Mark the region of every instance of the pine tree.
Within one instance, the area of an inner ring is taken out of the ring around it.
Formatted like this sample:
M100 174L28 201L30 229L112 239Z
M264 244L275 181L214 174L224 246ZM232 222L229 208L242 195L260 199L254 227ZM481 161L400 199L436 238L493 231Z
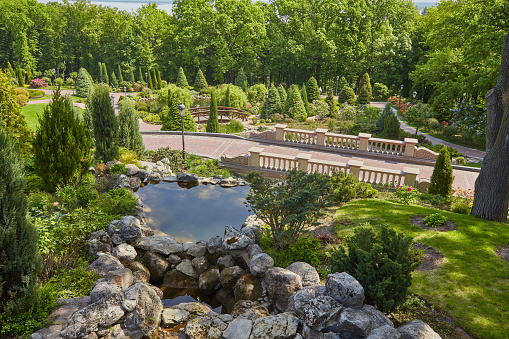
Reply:
M158 89L162 89L163 86L162 85L161 74L159 70L157 70L157 83Z
M217 108L217 103L216 92L212 90L209 118L207 122L206 128L206 132L213 133L219 133L219 126Z
M111 84L115 89L119 87L118 81L114 71L113 70L110 79L111 77Z
M333 94L332 89L329 89L327 92L327 96L325 100L329 107L329 116L332 117L338 110Z
M102 63L103 69L104 83L108 85L110 84L109 82L109 78L107 70L105 63Z
M100 62L98 62L98 76L97 83L102 83L103 81L104 76L103 74L103 70L102 63Z
M28 65L27 64L26 69L27 81L25 82L29 84L33 79L33 75L31 69L32 68Z
M4 128L0 127L0 311L12 315L27 311L38 302L38 281L37 277L42 268L41 259L38 247L38 236L37 231L30 222L28 218L28 200L25 191L26 183L22 157L15 142ZM4 77L3 72L0 80Z
M21 109L16 100L16 94L13 85L7 75L0 70L0 127L3 127L8 130L25 154L29 151L31 147L30 142L31 144L32 133L29 129L21 110Z
M152 89L154 88L152 80L152 78L150 70L148 72L148 85L147 83L148 88Z
M85 123L75 110L71 99L62 97L58 88L53 96L52 101L45 109L43 113L39 118L39 126L33 142L34 158L34 164L36 169L36 173L42 178L47 190L52 191L60 184L69 184L82 173L85 173L90 162L91 142L90 134Z
M118 66L118 79L119 83L125 82L124 81L121 68L119 63Z
M100 85L95 87L91 97L92 109L92 116L94 135L96 150L95 157L99 160L105 162L113 160L118 156L118 120L115 114L113 106L112 107L108 86Z
M360 97L363 86L364 87L366 87L366 90L369 95L369 97L371 97L372 91L372 87L370 83L370 78L368 73L365 73L361 78L359 82L359 86L358 88L360 89L358 94Z
M17 74L18 84L20 87L24 87L25 85L25 83L22 70L20 66L18 64L17 70Z
M281 113L281 102L277 88L272 85L270 89L269 90L267 108L267 116L270 117L277 113Z
M287 94L285 88L281 85L283 84L279 84L279 86L277 88L279 93L282 109L287 99Z
M450 155L449 151L444 147L440 152L438 157L435 163L434 169L430 181L430 185L428 189L428 193L432 194L436 194L440 195L444 197L450 197L452 192L452 184L454 179L452 165L451 167Z
M88 93L90 89L93 85L92 84L91 78L85 68L80 68L78 72L78 75L76 79L76 95L80 97L87 97Z
M130 80L131 84L134 84L135 83L135 79L133 69L132 67L129 68Z
M182 89L178 89L169 94L169 102L168 106L161 111L161 115L163 123L161 130L175 131L179 131L182 129L181 124L181 118L179 114L178 107L179 104L185 101L184 98L184 94ZM186 108L184 119L184 130L189 131L197 131L195 122L193 118Z
M312 103L315 100L320 100L321 97L319 88L316 80L314 77L310 77L306 85L307 89L307 93L308 103Z
M182 88L186 88L189 86L183 69L184 68L180 67L178 72L176 84L177 86Z
M399 139L400 129L400 125L399 121L395 115L391 114L384 119L384 125L382 133L383 137L387 139L395 140Z
M143 154L145 149L143 141L142 136L139 130L139 120L134 107L133 103L129 100L123 100L119 102L119 107L120 111L118 116L119 126L119 146L124 147L136 153L140 158Z
M310 109L307 92L307 87L305 83L303 83L300 93L304 106L305 109L307 114L309 114Z
M139 69L139 79L140 83L144 83L145 79L144 80L143 74L140 66Z
M198 70L194 85L194 89L199 92L200 91L203 89L208 87L207 81L206 80L200 68Z
M235 85L241 88L243 88L244 84L247 80L247 78L242 67L241 67L238 72L235 81Z

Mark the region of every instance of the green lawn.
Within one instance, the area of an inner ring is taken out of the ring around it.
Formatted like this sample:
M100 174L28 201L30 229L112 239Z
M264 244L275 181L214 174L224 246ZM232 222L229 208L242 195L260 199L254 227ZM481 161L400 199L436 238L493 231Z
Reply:
M47 100L52 98L52 95L46 94L42 97L38 98L33 98L29 100L32 101L36 101L43 100Z
M43 104L31 104L27 105L22 108L22 113L24 114L25 118L25 119L30 130L35 131L39 125L38 119L38 115L42 115L44 108L49 104L45 103L41 103ZM79 112L83 113L84 110L80 108L76 107L75 107L78 111Z
M338 209L335 216L338 236L342 238L352 233L353 228L368 222L374 227L386 224L420 242L433 247L441 252L446 258L445 262L435 270L426 272L414 272L412 285L409 291L422 297L427 301L447 311L458 325L474 336L481 338L506 338L509 331L509 285L507 281L509 274L509 262L501 260L495 252L501 246L509 244L509 224L490 222L471 216L442 211L444 215L458 225L458 230L447 232L426 231L410 223L410 216L425 215L438 212L437 210L414 205L404 205L386 200L372 199L363 199L348 203Z

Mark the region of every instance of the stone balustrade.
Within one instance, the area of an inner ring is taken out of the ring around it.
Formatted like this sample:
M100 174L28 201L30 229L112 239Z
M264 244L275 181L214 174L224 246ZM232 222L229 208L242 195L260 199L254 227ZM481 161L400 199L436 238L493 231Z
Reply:
M423 147L416 148L417 139L411 138L405 138L404 141L377 138L373 138L371 134L361 133L357 136L341 134L331 133L326 129L318 128L314 131L294 129L287 128L286 124L277 124L274 131L266 131L259 133L252 133L251 138L272 140L277 142L294 143L302 145L307 145L322 146L328 148L336 149L355 150L363 152L382 154L415 158L421 158L435 160L439 154Z

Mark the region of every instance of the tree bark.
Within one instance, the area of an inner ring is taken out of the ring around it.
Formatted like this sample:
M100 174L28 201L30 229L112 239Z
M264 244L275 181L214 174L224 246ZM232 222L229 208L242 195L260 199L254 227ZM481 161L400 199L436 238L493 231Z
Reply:
M489 91L486 96L487 110L486 145L487 153L482 163L481 171L475 183L475 190L473 208L471 214L484 219L502 222L507 222L508 209L509 205L509 31L504 38L504 44L500 71L496 86Z

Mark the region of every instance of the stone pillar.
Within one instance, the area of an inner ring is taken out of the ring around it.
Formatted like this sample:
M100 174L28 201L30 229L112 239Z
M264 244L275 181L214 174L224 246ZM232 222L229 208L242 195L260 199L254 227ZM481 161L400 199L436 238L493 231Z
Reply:
M258 147L251 147L249 150L250 155L248 165L249 163L249 167L261 168L260 167L260 153L263 152L264 148Z
M414 155L415 147L418 142L418 140L413 138L404 138L405 145L405 149L404 156L407 157L414 157Z
M310 159L312 155L311 153L300 153L297 155L298 163L298 169L303 171L308 172L308 162Z
M405 178L404 182L406 186L409 186L416 187L417 181L417 177L419 174L419 170L418 168L410 167L404 167L403 171L405 174Z
M285 141L284 138L284 129L288 126L284 124L277 124L275 125L276 133L276 140L279 141Z
M359 133L360 142L359 145L359 151L368 151L368 142L371 137L371 134L363 133Z
M317 128L315 132L316 132L317 139L316 140L316 145L325 146L325 135L328 131L327 129L319 128Z
M348 174L352 174L355 177L359 179L359 181L361 181L359 177L360 175L360 170L363 165L363 161L355 160L350 160L348 163L350 169L350 173Z

